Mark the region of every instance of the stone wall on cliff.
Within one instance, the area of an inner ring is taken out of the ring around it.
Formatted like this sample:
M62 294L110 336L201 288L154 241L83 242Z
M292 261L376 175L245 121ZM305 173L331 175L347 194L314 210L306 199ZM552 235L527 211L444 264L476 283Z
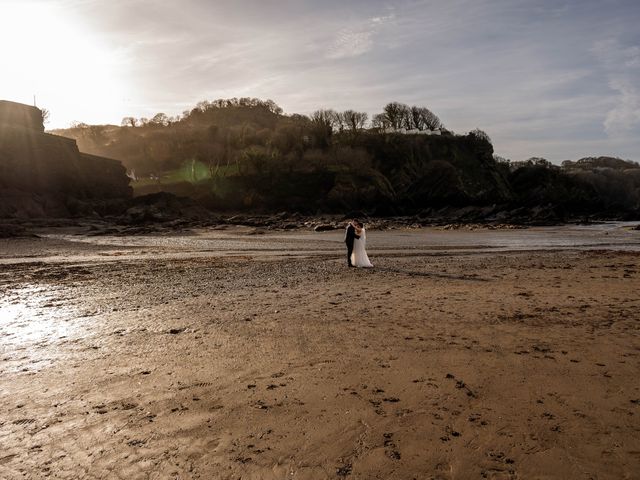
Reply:
M18 127L43 133L44 129L42 111L36 107L4 100L0 100L0 129L4 126Z

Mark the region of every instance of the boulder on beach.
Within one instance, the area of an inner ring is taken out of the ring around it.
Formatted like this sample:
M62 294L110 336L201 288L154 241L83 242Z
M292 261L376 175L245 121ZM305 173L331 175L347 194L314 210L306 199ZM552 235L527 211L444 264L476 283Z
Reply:
M314 231L319 232L337 230L335 229L339 228L334 225L330 224L319 224L314 227Z

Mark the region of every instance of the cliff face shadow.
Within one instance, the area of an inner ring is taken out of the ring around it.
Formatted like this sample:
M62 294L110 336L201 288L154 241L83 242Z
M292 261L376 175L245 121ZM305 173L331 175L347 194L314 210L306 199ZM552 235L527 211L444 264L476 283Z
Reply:
M474 275L455 275L432 272L423 272L411 270L392 267L375 267L373 270L404 275L412 277L419 277L434 278L454 280L458 280L480 282L487 282L490 280Z

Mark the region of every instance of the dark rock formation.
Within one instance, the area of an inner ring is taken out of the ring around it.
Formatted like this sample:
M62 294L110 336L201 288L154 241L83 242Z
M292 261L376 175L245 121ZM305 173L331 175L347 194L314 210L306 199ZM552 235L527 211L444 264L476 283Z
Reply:
M47 216L66 216L70 214L68 204L75 199L85 200L130 197L132 193L126 171L119 161L97 156L80 153L74 140L44 133L41 111L37 108L0 100L0 217L16 217L29 218Z
M131 206L126 210L122 223L137 224L152 222L164 222L182 219L185 221L198 221L206 220L211 218L211 213L203 207L197 204L193 199L182 197L178 197L172 194L164 192L160 192L135 198L129 202Z

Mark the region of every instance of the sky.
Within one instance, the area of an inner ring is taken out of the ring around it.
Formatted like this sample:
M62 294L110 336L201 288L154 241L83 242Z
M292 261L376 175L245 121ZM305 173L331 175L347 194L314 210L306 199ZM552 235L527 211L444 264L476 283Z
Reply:
M173 116L191 108L201 100L247 96L274 100L288 113L308 114L319 108L352 109L379 114L386 102L397 101L428 108L438 115L448 129L460 134L479 127L490 135L496 154L517 161L538 155L554 162L591 156L608 155L640 161L640 0L416 0L394 1L364 0L47 0L0 0L0 99L35 104L50 111L49 129L68 127L74 121L96 124L119 124L124 116L149 117L160 112Z

